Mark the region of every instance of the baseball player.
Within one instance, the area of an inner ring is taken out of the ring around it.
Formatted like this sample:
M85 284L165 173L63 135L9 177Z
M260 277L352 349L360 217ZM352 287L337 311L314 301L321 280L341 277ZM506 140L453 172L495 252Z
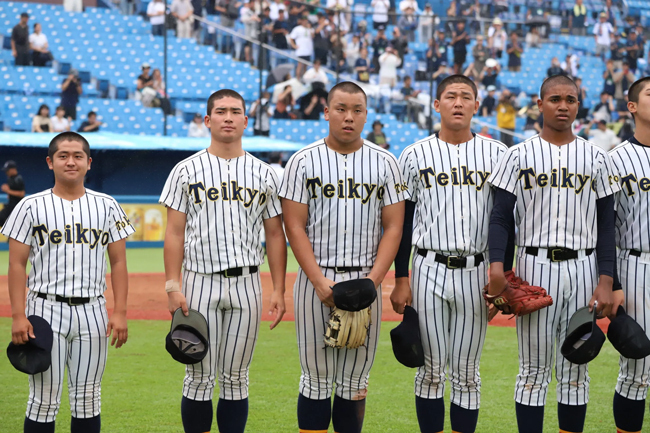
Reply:
M487 328L488 310L481 296L481 288L487 284L488 217L492 208L494 191L486 181L507 148L503 143L472 134L471 121L479 106L476 85L464 75L453 75L444 79L438 87L434 108L441 116L441 131L406 148L400 157L400 166L411 196L406 205L405 222L400 250L396 259L396 286L391 295L394 310L402 315L405 304L412 305L418 313L426 364L418 370L415 380L416 410L421 431L427 433L442 433L444 424L444 389L447 371L452 384L450 417L453 432L475 432L480 402L479 362ZM408 268L412 244L416 249L413 259L412 291L409 285Z
M358 433L362 429L369 372L374 360L380 328L381 298L380 285L396 254L401 236L405 200L410 196L403 183L396 157L360 137L367 115L365 92L353 82L341 82L329 91L325 117L329 124L329 135L295 153L287 164L280 194L288 239L300 266L294 290L295 319L302 374L299 387L298 422L300 432L326 433L331 420L337 433ZM378 291L377 298L371 307L372 319L366 344L356 349L326 347L323 338L333 303L331 286L337 282L365 277L372 279ZM336 383L333 409L331 399L332 387Z
M13 210L25 195L25 188L23 178L18 172L16 164L14 161L10 160L5 162L2 168L7 177L7 183L3 184L0 188L8 197L8 202L0 211L0 227L2 227L9 217L9 216Z
M95 433L100 431L100 390L107 357L108 339L112 335L111 345L120 348L128 338L126 314L128 283L125 240L134 230L124 212L113 198L84 187L84 178L91 166L89 142L76 132L64 132L53 138L49 145L47 162L54 175L54 187L22 199L1 230L9 239L9 267L8 282L12 313L12 343L24 344L34 337L32 326L26 316L38 315L50 323L54 336L50 369L29 377L30 390L24 426L24 433L54 432L63 388L64 369L68 368L68 386L72 416L71 433ZM106 250L110 260L115 309L109 320L103 294L106 289ZM25 273L28 258L32 266L26 280ZM25 286L29 293L25 301Z
M243 150L242 137L248 121L244 99L234 90L222 89L209 96L204 123L211 131L211 146L178 163L170 173L159 200L167 207L167 224L164 248L166 287L170 314L181 307L186 314L189 307L200 312L207 320L209 332L209 352L199 364L187 365L181 405L182 422L186 433L210 432L213 416L212 400L216 379L219 385L219 401L217 407L217 420L219 433L244 433L248 412L248 373L259 330L262 307L262 290L259 269L264 257L259 231L264 227L273 286L270 310L276 313L271 329L279 323L285 311L284 297L286 264L286 242L282 225L277 176L271 167Z
M559 429L565 432L582 432L589 395L589 380L587 365L572 364L559 353L566 334L569 319L578 308L598 302L597 311L607 316L622 303L622 291L612 292L615 256L614 221L614 195L620 187L613 179L611 159L602 149L574 135L571 127L579 108L577 87L571 79L564 76L553 76L542 83L538 105L544 117L542 133L509 149L488 180L496 189L489 231L491 264L489 294L498 295L506 285L503 266L506 238L517 227L517 275L532 285L544 287L553 299L553 305L516 319L520 366L515 388L516 415L520 432L542 433L544 409L553 365L556 373ZM553 364L553 349L558 353ZM516 223L511 222L514 209Z
M628 108L635 120L636 130L634 136L610 152L615 178L619 182L621 190L617 195L616 243L619 248L617 264L621 281L625 295L625 311L634 319L650 334L650 319L647 314L647 307L650 303L650 296L647 279L650 274L650 229L648 215L650 208L650 196L647 192L650 188L650 146L650 77L644 77L633 84L628 91ZM621 357L619 374L614 396L613 407L615 423L619 432L640 432L642 429L647 391L650 384L650 358L635 360Z

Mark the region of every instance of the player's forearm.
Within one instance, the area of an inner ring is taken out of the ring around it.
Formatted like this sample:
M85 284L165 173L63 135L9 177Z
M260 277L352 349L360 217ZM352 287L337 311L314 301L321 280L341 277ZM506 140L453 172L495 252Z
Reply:
M111 279L114 301L114 313L119 313L126 314L127 307L128 285L128 274L126 261L125 259L115 263L111 263Z
M324 276L316 260L311 243L305 231L304 226L302 229L289 226L286 226L287 237L295 257L300 267L305 273L308 279L313 283L316 282L325 277Z
M26 266L14 261L10 260L8 274L8 287L12 316L13 318L25 316L25 306Z
M494 206L490 218L488 238L490 260L491 264L499 263L504 264L506 259L508 242L509 237L514 235L514 221L512 217L513 208L516 202L516 196L500 188L496 188L494 202Z
M606 276L610 279L614 276L614 265L616 252L615 237L615 220L614 199L612 195L596 200L597 208L597 232L596 255L598 266L598 270L601 280Z
M267 254L274 290L284 293L285 289L287 257L287 252L285 236L280 223L280 229L272 232L266 231L266 240Z
M9 189L6 194L17 197L21 197L21 198L25 196L25 191L23 190L13 190Z
M402 236L402 225L398 226L392 226L384 230L381 240L379 244L376 259L372 269L368 277L374 281L378 286L382 282L396 256Z
M409 265L412 246L412 240L413 220L415 207L415 203L407 200L405 206L405 213L404 222L400 244L395 259L395 278L409 277Z
M180 281L180 277L184 252L184 236L180 236L168 233L165 235L164 248L164 263L166 280Z

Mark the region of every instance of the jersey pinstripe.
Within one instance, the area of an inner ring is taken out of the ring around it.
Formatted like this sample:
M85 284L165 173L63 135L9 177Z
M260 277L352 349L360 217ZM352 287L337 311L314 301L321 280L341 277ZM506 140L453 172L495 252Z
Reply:
M309 205L307 227L307 234L313 248L317 263L323 267L347 266L373 267L382 231L381 218L381 207L399 202L410 197L402 178L397 160L392 154L365 140L363 146L355 152L345 155L329 149L324 140L320 140L293 154L287 164L280 193L283 198Z
M408 146L402 153L399 160L402 173L411 194L411 201L417 202L412 243L419 248L441 252L446 252L461 256L473 255L487 250L487 232L493 201L493 193L486 181L507 148L503 143L477 135L469 142L456 145L450 144L440 140L436 135Z
M622 249L633 249L645 252L650 252L650 197L647 193L650 189L650 147L642 146L627 141L613 149L610 153L614 169L615 181L619 182L622 191L617 195L616 238L617 246Z
M27 282L29 290L41 293L58 295L66 297L96 297L102 295L106 289L105 275L107 267L105 257L106 248L108 244L125 238L135 231L121 207L112 197L87 189L83 196L73 201L65 200L57 196L49 189L23 199L0 231L6 236L31 246L29 259L32 265Z
M572 142L562 146L551 144L537 135L507 150L497 170L489 177L488 182L517 196L515 215L517 230L516 245L545 248L562 247L577 250L595 248L597 236L596 217L596 199L603 198L616 192L621 188L613 180L611 159L604 151L587 141L578 137Z
M263 220L282 214L277 192L280 186L275 172L269 165L247 153L243 156L231 159L222 159L203 150L176 164L167 180L160 198L160 203L187 215L185 235L184 268L194 272L209 274L237 267L260 265L263 261L263 249L260 240L260 233L263 227Z

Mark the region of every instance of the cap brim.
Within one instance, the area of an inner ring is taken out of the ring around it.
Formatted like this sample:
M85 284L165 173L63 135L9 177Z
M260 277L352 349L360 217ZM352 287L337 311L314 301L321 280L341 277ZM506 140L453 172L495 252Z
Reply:
M201 313L196 310L192 309L188 309L188 316L185 316L181 308L178 308L174 313L173 317L170 332L180 325L185 325L195 329L199 333L208 339L208 326L207 322L205 318Z
M593 312L589 312L589 306L586 306L579 309L571 316L567 330L567 335L571 334L577 329L581 326L586 323L591 323L595 321L594 316L596 313L595 308Z

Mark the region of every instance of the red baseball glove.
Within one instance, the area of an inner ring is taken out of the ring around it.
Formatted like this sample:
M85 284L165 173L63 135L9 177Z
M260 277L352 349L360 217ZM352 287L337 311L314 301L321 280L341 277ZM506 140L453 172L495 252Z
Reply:
M507 283L502 292L496 295L488 295L488 284L483 288L483 296L485 300L505 314L511 314L517 316L522 316L552 305L553 303L552 297L548 296L545 289L537 286L532 286L527 282L516 276L512 271L507 271L505 275Z

